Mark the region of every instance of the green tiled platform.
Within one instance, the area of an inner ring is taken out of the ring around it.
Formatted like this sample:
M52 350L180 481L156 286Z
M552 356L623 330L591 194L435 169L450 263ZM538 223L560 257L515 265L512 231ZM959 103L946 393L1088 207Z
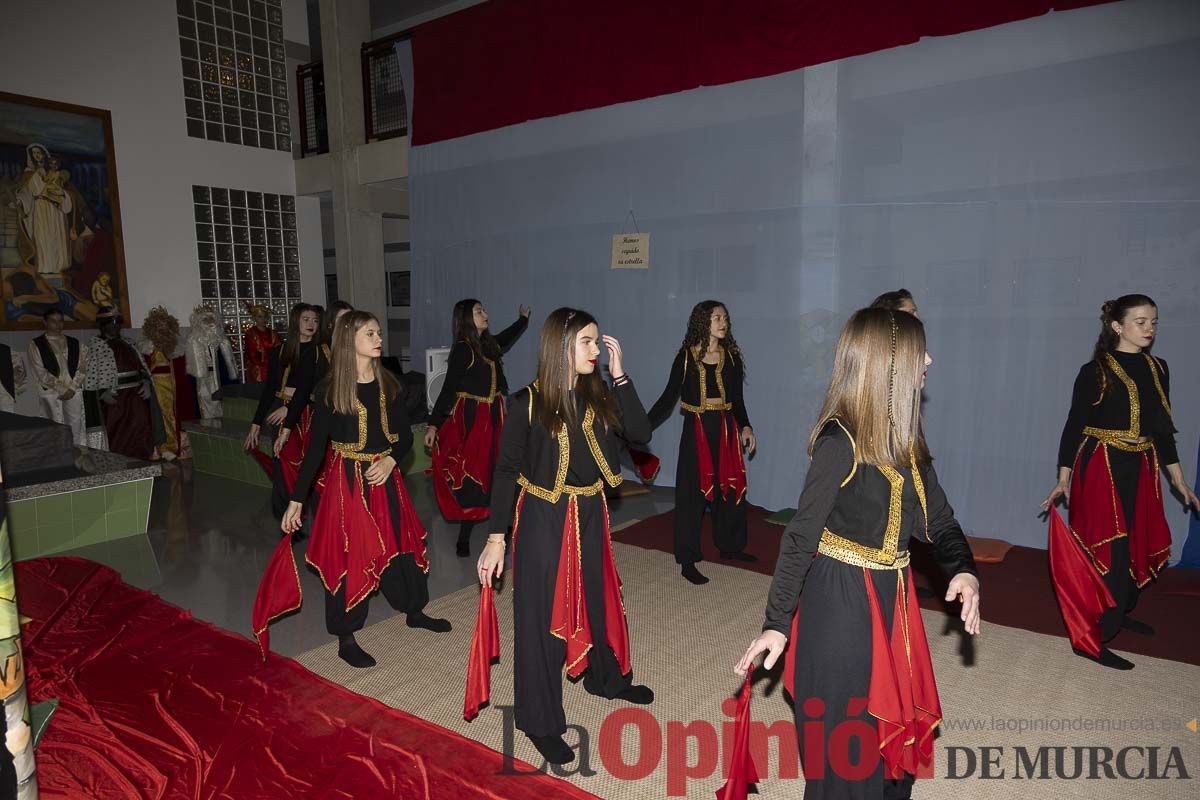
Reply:
M188 425L188 436L193 455L193 468L197 471L268 488L272 485L270 480L256 460L242 449L242 439L233 437L222 431L206 432L199 428ZM269 453L270 441L264 436L260 441L260 448Z
M233 421L240 421L248 423L253 420L257 405L257 400L244 397L226 397L222 399L223 415L225 419Z
M10 500L6 507L15 560L21 560L50 555L75 548L121 538L145 534L147 530L153 482L152 477L22 500Z
M255 459L244 451L242 445L249 426L248 422L227 418L220 420L208 420L183 423L192 447L194 470L258 486L271 487L270 479ZM420 437L424 436L424 424L414 430L414 446L398 466L402 474L409 475L421 473L430 466L430 456L426 453ZM269 454L273 443L271 428L260 435L259 448Z

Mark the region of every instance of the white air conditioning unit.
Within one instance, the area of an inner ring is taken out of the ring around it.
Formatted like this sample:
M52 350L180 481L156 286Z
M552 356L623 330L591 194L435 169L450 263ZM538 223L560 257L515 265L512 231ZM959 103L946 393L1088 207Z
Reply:
M447 372L449 355L451 351L450 347L427 348L425 355L426 392L427 407L431 412L442 389Z

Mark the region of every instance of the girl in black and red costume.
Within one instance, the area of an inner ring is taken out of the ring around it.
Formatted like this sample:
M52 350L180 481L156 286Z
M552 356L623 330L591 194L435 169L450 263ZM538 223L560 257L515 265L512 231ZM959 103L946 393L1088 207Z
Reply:
M743 355L734 338L728 312L722 303L710 300L696 304L691 313L683 343L674 361L666 388L648 413L655 429L669 418L677 403L683 418L675 485L674 552L683 576L695 585L709 582L694 565L701 560L700 529L707 504L711 505L714 542L723 558L750 561L756 558L746 552L747 528L744 498L747 487L743 448L751 455L757 447L742 395L745 372Z
M784 531L762 630L734 669L743 675L760 653L769 653L764 666L769 670L787 647L783 681L794 699L797 734L805 768L805 800L889 800L910 797L914 776L933 773L933 734L941 719L941 710L909 563L908 541L921 537L932 543L936 559L951 578L946 599L963 598L961 617L969 634L979 633L979 585L973 557L934 470L921 426L920 397L929 360L922 323L909 313L867 308L853 314L839 337L831 381L821 413L808 441L811 462L795 516ZM806 732L808 719L816 717L825 732L820 746L807 751L811 739Z
M527 329L530 309L522 305L518 321L493 336L488 329L489 318L482 304L476 299L465 299L456 304L453 311L454 344L449 355L445 380L431 413L423 444L432 451L432 474L437 502L444 518L460 524L456 550L459 557L469 557L469 540L474 524L488 517L492 477L504 421L504 399L509 392L501 358Z
M268 457L257 450L261 427L266 424L282 428L289 416L289 409L298 387L312 384L316 373L324 371L328 362L328 349L321 346L318 336L321 319L316 307L306 303L296 303L290 312L288 333L282 344L272 349L269 354L267 379L262 385L258 406L243 447L265 463ZM278 439L268 471L272 481L272 511L279 520L286 509L302 456L291 450L280 456L283 440ZM309 417L304 417L300 432L292 444L299 451L307 441ZM296 409L297 423L303 409L297 403Z
M1068 498L1070 527L1086 551L1115 604L1099 617L1099 641L1109 641L1124 628L1148 636L1154 631L1147 623L1129 617L1142 587L1155 578L1170 556L1171 537L1165 516L1159 471L1164 465L1173 487L1186 504L1200 512L1200 502L1185 480L1176 448L1170 401L1170 373L1165 361L1148 353L1157 333L1158 311L1152 298L1132 293L1104 303L1101 312L1102 327L1092 360L1082 366L1075 380L1070 411L1060 440L1057 483L1041 507L1048 511L1060 496ZM1077 649L1078 654L1115 669L1132 669L1132 663L1102 646L1097 657ZM1070 590L1065 581L1055 587L1059 593ZM1068 624L1088 624L1069 618Z
M646 444L651 434L649 419L624 368L620 344L611 336L600 337L595 319L583 311L561 307L548 317L541 331L537 381L510 397L492 495L489 538L478 563L479 578L484 587L503 571L506 529L512 524L515 644L515 722L550 763L563 764L575 757L561 737L566 730L560 672L583 680L585 690L595 695L641 704L653 702L652 690L632 683L629 640L619 580L613 560L605 488L620 485L619 443ZM612 386L602 379L597 365L601 342L608 351Z
M300 527L303 502L315 483L322 488L305 560L318 572L324 587L326 627L339 641L338 656L354 667L371 667L376 661L357 644L354 634L365 625L370 595L379 590L394 609L407 613L406 625L444 633L452 628L449 622L423 614L428 601L426 533L415 511L397 464L411 449L413 438L399 384L380 364L382 341L378 320L366 311L346 312L336 324L329 375L315 390L310 441L281 524L285 537L271 558L256 598L252 623L265 655L268 646L267 627L270 621L300 606L300 582L292 554L291 535Z

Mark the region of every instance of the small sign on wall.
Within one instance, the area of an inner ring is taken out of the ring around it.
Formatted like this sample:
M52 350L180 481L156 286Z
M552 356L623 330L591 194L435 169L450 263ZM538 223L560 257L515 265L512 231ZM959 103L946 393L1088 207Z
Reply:
M611 269L648 269L650 233L624 233L613 236Z

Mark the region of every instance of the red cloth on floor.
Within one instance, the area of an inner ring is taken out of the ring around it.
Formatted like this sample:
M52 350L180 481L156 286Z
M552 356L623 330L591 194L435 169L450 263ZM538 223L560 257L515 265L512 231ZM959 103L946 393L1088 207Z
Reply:
M32 620L22 627L30 702L56 697L62 702L36 752L41 800L194 800L198 798L236 798L240 800L356 800L360 798L454 798L458 800L592 798L591 794L515 761L506 771L503 756L483 745L320 678L291 659L275 657L263 663L250 640L216 628L146 592L124 584L115 571L81 558L50 558L20 562L15 565L19 607Z
M498 623L494 600L494 589L490 586L482 586L481 590L475 630L473 635L469 657L464 705L464 718L469 722L476 717L481 707L490 700L490 680L492 661L500 657Z
M1051 508L1049 518L1049 562L1053 585L1072 647L1098 657L1102 644L1099 620L1104 611L1115 606L1115 602L1087 552L1062 519L1056 508Z
M738 697L735 719L733 752L731 758L728 781L716 793L717 800L746 800L750 786L758 783L759 777L750 750L750 705L751 701L753 666L747 672L743 686Z

